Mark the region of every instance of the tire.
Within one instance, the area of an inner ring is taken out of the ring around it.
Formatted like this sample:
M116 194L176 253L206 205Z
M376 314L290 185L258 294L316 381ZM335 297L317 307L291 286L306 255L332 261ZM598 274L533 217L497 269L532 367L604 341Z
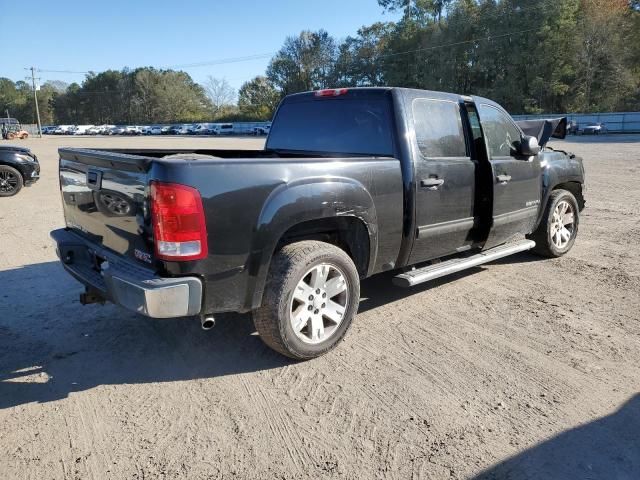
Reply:
M352 260L344 251L333 245L318 241L300 241L286 246L276 253L271 263L261 307L253 311L254 324L263 342L276 351L292 359L305 360L320 356L334 348L345 336L358 309L360 290L360 284L358 272ZM340 294L331 294L344 287ZM296 321L299 328L293 328Z
M567 190L557 189L552 192L546 206L539 227L528 237L536 242L536 247L531 251L545 257L556 258L565 255L572 247L578 232L579 222L579 209L578 204L573 194ZM557 230L561 224L569 233L568 238ZM568 213L572 213L572 223L564 223L569 220ZM564 205L568 205L567 210L558 217L556 216L563 211Z
M9 166L4 165L0 165L0 197L9 197L17 194L23 188L23 178L21 173L17 170Z

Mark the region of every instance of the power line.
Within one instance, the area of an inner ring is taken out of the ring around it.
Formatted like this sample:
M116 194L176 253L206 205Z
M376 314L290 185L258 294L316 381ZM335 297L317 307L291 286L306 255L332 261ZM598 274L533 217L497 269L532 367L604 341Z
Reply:
M378 56L377 58L382 58L394 56L414 53L448 47L471 43L475 43L481 41L494 40L492 39L502 38L519 34L530 32L539 29L535 28L528 29L512 32L506 33L498 35L492 35L485 37L477 38L469 40L462 41L426 47L418 49L409 50L401 52L395 52L388 54Z
M78 74L88 74L92 72L87 71L80 71L60 70L59 70L37 69L37 71L47 73L57 73Z
M246 61L256 60L270 57L277 52L270 52L268 53L264 53L245 56L237 57L226 58L222 59L199 62L187 64L172 65L165 68L169 69L192 68L204 66L218 65L222 64L235 63Z

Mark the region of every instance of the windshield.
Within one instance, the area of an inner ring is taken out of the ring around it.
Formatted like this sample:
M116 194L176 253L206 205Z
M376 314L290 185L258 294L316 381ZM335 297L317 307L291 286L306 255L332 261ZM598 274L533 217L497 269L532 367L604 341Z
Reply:
M389 101L384 97L373 98L369 97L353 99L346 98L336 99L318 99L309 97L307 100L284 103L279 109L270 131L267 149L353 154L393 156Z

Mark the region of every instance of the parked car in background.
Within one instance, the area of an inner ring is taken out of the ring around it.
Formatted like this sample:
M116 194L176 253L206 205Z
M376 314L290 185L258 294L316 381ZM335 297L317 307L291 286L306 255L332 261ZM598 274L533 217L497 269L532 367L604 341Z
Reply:
M589 123L584 127L582 128L581 132L583 135L587 135L592 134L592 135L605 134L607 133L607 129L604 123L599 123L593 122L595 123Z
M141 127L137 126L133 126L129 125L131 126L126 126L124 131L123 134L132 136L141 135L142 133Z
M229 135L234 133L234 129L233 124L229 123L226 123L222 124L214 124L212 129L212 133L215 135Z
M52 133L58 135L66 135L71 134L71 132L75 129L75 125L58 125Z
M189 125L184 124L180 124L178 125L174 125L170 127L169 132L170 134L175 135L187 135L191 133L191 130Z
M160 135L162 132L162 127L160 126L152 126L149 130L149 134L152 135Z
M29 186L36 182L39 178L40 166L36 156L28 148L10 145L0 145L0 197L6 197L15 195L21 190L23 186Z
M271 125L267 125L263 126L259 126L254 128L253 130L253 134L257 136L264 136L268 135L270 131Z
M84 135L88 134L88 130L94 127L94 125L77 125L72 131L74 135Z
M163 135L167 135L172 134L172 126L162 126L160 130L160 133Z
M52 132L58 127L56 126L43 126L41 132L42 130L42 134L46 134L46 135L50 134L54 133Z
M193 134L200 135L209 135L213 134L213 130L214 124L212 123L201 123L196 125L193 129Z
M126 130L126 127L122 126L115 126L109 129L109 135L121 135L125 134Z

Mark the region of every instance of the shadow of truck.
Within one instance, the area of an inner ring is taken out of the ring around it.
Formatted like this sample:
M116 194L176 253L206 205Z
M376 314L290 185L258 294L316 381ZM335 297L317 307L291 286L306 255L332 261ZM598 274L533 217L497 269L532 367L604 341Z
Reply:
M562 433L494 466L474 478L474 480L576 480L580 479L597 480L631 480L640 479L640 394L636 394L618 410L612 414Z

